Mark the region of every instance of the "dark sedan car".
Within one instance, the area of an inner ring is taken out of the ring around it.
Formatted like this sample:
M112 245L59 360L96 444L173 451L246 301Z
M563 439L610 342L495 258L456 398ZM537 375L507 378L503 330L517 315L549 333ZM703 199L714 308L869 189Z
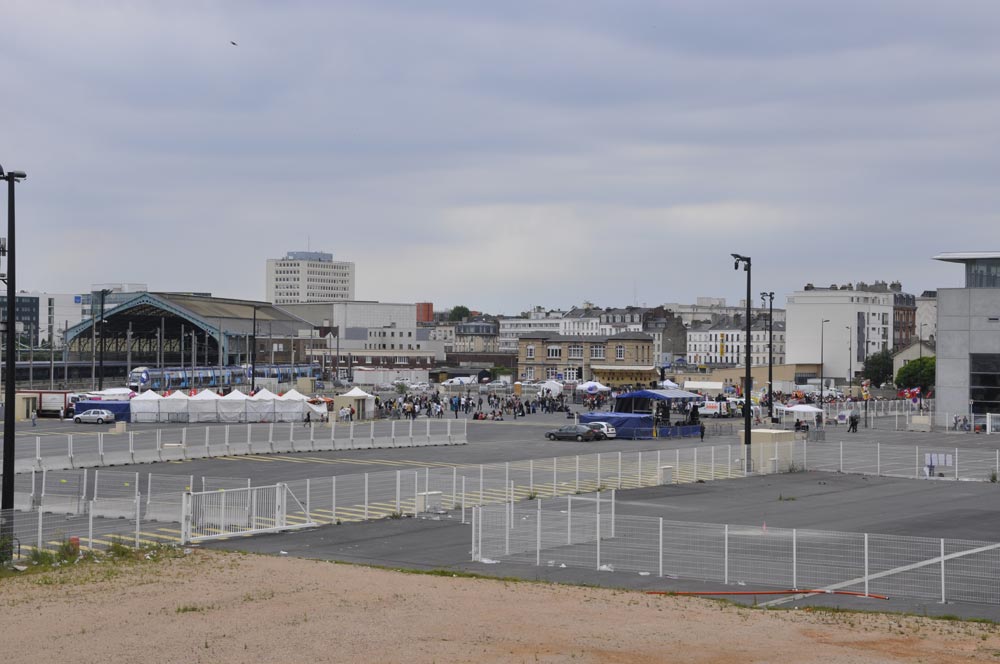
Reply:
M545 436L550 440L565 440L588 441L594 440L597 436L596 432L588 426L582 425L567 425L555 430L549 431Z

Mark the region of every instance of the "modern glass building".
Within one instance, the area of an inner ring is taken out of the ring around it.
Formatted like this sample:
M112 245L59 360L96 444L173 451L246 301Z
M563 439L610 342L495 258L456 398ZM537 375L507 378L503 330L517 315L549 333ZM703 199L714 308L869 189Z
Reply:
M935 260L964 264L966 277L965 288L946 288L938 290L936 378L936 426L953 426L956 416L983 425L987 413L1000 414L1000 252L939 253Z

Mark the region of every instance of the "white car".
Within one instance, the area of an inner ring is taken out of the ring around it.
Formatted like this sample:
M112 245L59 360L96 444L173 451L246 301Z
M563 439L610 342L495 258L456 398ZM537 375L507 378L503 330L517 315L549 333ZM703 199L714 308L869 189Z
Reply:
M606 422L590 422L585 425L595 431L598 440L611 439L615 439L617 434L615 428Z
M74 423L91 423L102 424L115 421L115 414L108 410L98 409L90 409L74 416Z

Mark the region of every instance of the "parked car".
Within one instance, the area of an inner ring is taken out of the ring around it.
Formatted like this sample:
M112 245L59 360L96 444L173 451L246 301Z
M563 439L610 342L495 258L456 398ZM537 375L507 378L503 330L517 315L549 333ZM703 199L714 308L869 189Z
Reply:
M74 422L79 423L91 423L102 424L115 421L115 414L108 410L98 409L90 409L78 414L74 415Z
M616 438L616 429L607 422L590 422L585 425L595 431L598 440L612 439Z
M548 432L545 437L551 440L564 440L591 441L597 439L597 434L591 427L584 425L567 425L560 428Z

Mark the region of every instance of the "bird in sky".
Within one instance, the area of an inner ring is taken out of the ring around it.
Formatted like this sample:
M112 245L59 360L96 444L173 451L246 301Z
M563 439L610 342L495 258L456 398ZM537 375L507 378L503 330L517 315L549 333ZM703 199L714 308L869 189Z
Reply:
M238 44L234 41L230 41L230 44L234 46L238 46Z

